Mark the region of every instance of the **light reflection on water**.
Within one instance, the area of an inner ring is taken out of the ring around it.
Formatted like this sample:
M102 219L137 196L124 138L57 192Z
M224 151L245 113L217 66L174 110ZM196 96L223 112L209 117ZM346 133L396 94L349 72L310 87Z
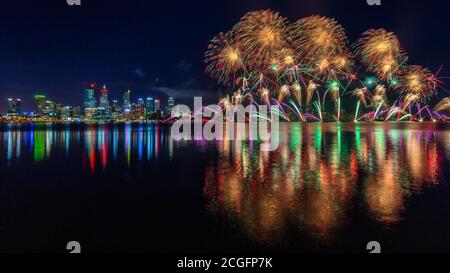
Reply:
M445 179L442 172L450 158L450 127L446 125L425 124L383 124L318 123L314 124L281 124L280 147L276 152L261 152L259 143L250 141L188 141L174 142L170 136L170 128L151 125L98 126L74 129L32 129L21 130L6 128L0 134L0 163L9 167L18 164L38 164L53 160L78 159L86 176L99 172L107 172L110 167L130 168L135 164L155 164L158 160L172 162L177 153L190 153L209 154L203 162L195 162L195 167L201 168L204 174L203 193L206 198L206 210L210 217L220 219L220 223L236 227L252 240L258 243L267 244L285 240L293 233L306 234L319 241L331 241L336 233L352 224L355 207L365 212L368 218L385 226L390 226L403 221L411 197L426 188L438 187ZM174 169L187 162L173 161Z
M285 239L293 226L314 237L325 241L332 238L333 234L351 223L351 213L354 206L360 206L364 208L371 219L387 226L402 221L402 214L410 196L420 192L424 186L436 186L440 183L439 177L445 158L449 158L450 131L442 131L389 128L389 125L337 124L296 124L282 128L280 151L275 153L262 152L247 142L222 142L217 145L221 157L215 162L210 162L205 171L205 181L204 192L209 201L208 208L212 214L222 216L240 227L249 236L255 240L264 243Z

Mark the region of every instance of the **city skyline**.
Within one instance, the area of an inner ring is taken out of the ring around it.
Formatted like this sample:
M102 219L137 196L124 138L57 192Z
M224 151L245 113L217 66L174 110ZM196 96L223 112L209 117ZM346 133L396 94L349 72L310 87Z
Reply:
M81 118L89 120L94 119L112 120L124 118L129 120L148 119L152 118L159 119L165 116L169 116L175 104L175 98L169 96L165 103L161 104L162 100L158 97L148 96L144 97L134 97L132 90L128 88L123 94L121 98L109 97L109 90L105 84L99 86L94 82L85 84L82 95L82 103L78 105L70 105L62 103L57 99L46 96L44 92L33 96L33 102L30 110L24 110L22 103L22 99L17 97L9 97L6 102L8 110L4 113L0 113L1 116L15 120L20 117L33 118L53 118L66 119Z

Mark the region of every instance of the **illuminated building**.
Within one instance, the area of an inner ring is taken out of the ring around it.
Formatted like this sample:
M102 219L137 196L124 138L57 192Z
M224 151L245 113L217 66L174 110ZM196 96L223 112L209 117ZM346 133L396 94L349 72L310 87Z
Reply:
M159 99L155 99L154 102L154 111L160 111L161 108L159 107L161 106L160 101Z
M65 104L60 103L56 103L55 106L55 111L58 117L59 115L59 117L63 116L64 110L65 112L64 105Z
M8 115L20 115L22 112L22 104L21 99L15 98L9 98L8 101Z
M97 100L96 102L95 93L96 85L95 83L92 83L88 84L84 91L83 105L84 107L85 114L88 112L90 112L93 111L88 109L94 109L96 106Z
M153 108L155 108L156 118L158 120L162 117L161 106L160 101L159 99L155 99L154 102L155 107Z
M34 102L35 114L39 116L43 116L44 115L44 111L46 106L46 97L43 95L35 95L34 98Z
M154 113L154 99L151 97L147 97L146 100L146 112L147 116L148 116Z
M74 107L73 108L73 117L80 117L81 115L81 108L78 106Z
M131 109L131 119L134 120L144 120L145 118L145 105L142 99L140 99L137 104L135 103L132 104Z
M45 100L45 107L43 111L43 115L47 117L55 117L57 116L56 107L56 103L55 103L51 101L47 100L46 102Z
M61 115L62 118L70 118L74 117L74 107L70 106L66 106L62 108Z
M124 111L126 109L131 109L131 90L128 90L124 93L123 98L123 107Z
M170 97L169 96L167 109L168 115L171 115L172 109L174 108L175 104L174 98Z
M105 109L109 107L108 90L106 87L106 85L103 85L103 87L104 88L100 89L100 92L99 107L104 108L106 108Z
M111 115L112 119L116 119L121 117L122 115L122 109L119 104L119 102L118 100L114 100L112 101L111 110Z

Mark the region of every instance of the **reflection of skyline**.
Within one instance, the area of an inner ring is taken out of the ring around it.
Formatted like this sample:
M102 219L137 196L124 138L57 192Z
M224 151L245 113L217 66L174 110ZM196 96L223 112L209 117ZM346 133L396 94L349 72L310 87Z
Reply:
M173 149L173 143L171 137L163 132L159 126L153 125L134 127L130 124L123 127L94 127L83 130L34 130L26 131L14 130L3 132L0 136L0 143L9 165L19 161L28 160L38 163L50 159L55 149L62 151L65 156L73 158L79 156L82 162L83 169L90 172L94 172L99 169L105 169L114 161L121 161L126 163L129 168L134 160L139 161L156 159L160 157L160 153L163 145L169 157L172 157ZM73 148L82 145L81 154L75 154L79 150ZM21 152L26 148L29 152Z
M356 124L354 129L342 124L335 125L315 124L302 125L296 124L289 130L282 130L280 149L275 153L260 152L256 144L227 141L217 143L221 161L210 162L205 172L205 181L204 192L209 201L208 208L214 215L221 216L237 225L249 236L262 244L282 239L292 227L303 230L310 235L325 241L350 222L350 212L361 198L371 219L384 225L393 224L401 221L408 197L413 193L420 191L425 184L437 184L439 172L442 166L442 155L438 148L448 148L448 143L437 143L448 138L450 133L445 131L429 131L389 129L377 126L370 130L364 125Z

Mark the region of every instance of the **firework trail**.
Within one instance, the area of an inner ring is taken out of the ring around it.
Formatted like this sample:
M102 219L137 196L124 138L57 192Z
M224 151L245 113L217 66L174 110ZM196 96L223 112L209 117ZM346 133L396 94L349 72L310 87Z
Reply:
M353 97L357 97L359 101L359 102L363 103L364 106L367 107L367 102L366 97L368 96L369 92L368 88L364 87L362 88L358 88L353 91L352 94Z
M290 89L288 85L283 85L280 89L279 91L278 102L281 103L283 102L284 98L290 95Z
M307 87L306 92L306 105L310 105L314 94L316 90L318 87L318 85L312 81L310 81Z
M293 93L296 99L298 104L301 105L302 105L302 89L300 85L301 84L295 83L291 86L291 88L293 91Z
M450 97L446 97L437 104L434 109L435 112L449 111L450 109Z

